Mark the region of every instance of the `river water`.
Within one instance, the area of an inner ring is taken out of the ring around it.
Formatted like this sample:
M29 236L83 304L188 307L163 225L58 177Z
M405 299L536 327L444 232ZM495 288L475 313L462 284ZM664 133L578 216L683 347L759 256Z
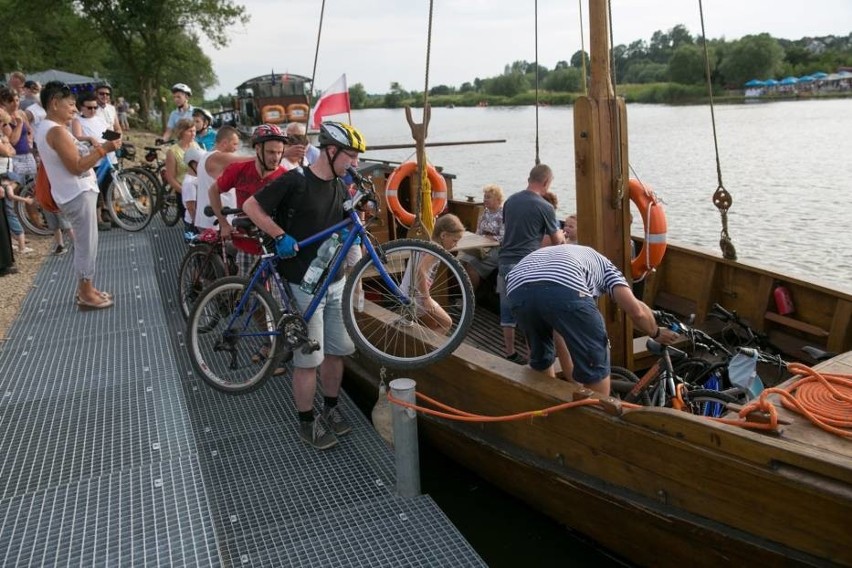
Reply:
M729 216L729 230L740 259L852 292L852 99L720 105L715 110L723 185L734 197ZM718 184L710 110L708 106L628 105L629 159L633 175L651 185L666 204L670 242L697 245L716 252L722 223L710 199ZM491 566L547 565L618 566L621 562L428 448L421 448L422 485ZM504 139L506 143L427 148L428 159L458 177L454 182L455 197L481 196L481 187L489 182L501 185L507 195L523 189L536 155L535 107L491 108L433 108L428 137L430 143ZM572 107L547 107L539 109L539 144L541 161L554 169L560 216L575 211ZM402 109L354 110L351 121L364 132L369 145L404 144L413 142ZM395 161L413 159L413 149L367 152L366 157ZM421 110L414 110L415 121L421 121Z
M728 229L740 259L852 292L852 99L842 99L777 102L715 106L715 114L723 185L733 197ZM653 187L666 205L670 242L697 245L717 252L722 221L710 198L718 186L710 106L671 106L630 104L627 108L630 173ZM433 108L428 134L428 142L505 139L506 143L427 148L428 160L457 176L453 186L456 199L470 195L481 198L481 187L489 182L501 185L507 196L525 187L526 177L536 158L536 107L489 107L485 108ZM573 112L572 107L543 107L539 109L539 149L541 161L553 167L560 215L575 211ZM413 142L402 109L354 110L351 121L363 131L369 146ZM397 161L413 159L413 149L367 152L366 157ZM422 110L414 109L414 119L420 122ZM641 233L641 225L634 223L634 233Z

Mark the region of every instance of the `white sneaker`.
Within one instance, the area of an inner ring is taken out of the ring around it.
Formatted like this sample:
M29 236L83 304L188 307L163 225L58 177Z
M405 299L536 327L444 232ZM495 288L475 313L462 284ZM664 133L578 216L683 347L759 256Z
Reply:
M18 249L18 252L21 254L28 254L34 252L34 251L35 250L28 246L25 246L24 249Z

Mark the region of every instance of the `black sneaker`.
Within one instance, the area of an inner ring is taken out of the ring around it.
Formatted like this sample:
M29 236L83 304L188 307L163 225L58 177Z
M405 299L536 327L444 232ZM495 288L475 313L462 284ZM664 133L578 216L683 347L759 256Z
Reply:
M61 256L67 253L69 249L63 245L60 244L56 245L52 253L55 256Z
M299 426L299 432L300 436L303 441L317 449L323 450L328 449L336 445L338 441L335 435L325 427L323 421L318 417L311 422L304 422L300 421Z
M326 422L334 433L335 435L340 436L344 435L350 432L352 428L348 421L343 416L338 407L334 406L335 407L324 407L322 413L322 417Z
M503 357L507 360L522 366L527 364L528 360L517 352L515 352L510 355Z

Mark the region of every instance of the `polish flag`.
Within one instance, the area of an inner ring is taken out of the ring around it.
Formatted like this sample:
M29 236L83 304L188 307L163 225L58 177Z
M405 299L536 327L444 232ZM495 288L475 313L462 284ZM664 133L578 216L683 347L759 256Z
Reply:
M318 129L326 116L348 113L351 112L350 102L345 73L339 79L320 96L312 110L311 115L311 121L310 125L312 129Z

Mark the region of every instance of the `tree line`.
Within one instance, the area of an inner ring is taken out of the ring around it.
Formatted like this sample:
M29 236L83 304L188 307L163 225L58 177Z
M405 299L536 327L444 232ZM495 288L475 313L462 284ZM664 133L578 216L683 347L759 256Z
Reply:
M0 73L36 71L55 68L74 73L107 77L119 94L133 93L128 99L139 102L142 117L153 107L166 109L169 85L179 82L190 84L197 98L218 82L209 56L200 48L200 38L205 36L216 49L229 44L228 30L234 25L247 23L250 18L244 7L231 0L183 0L179 2L149 0L0 0L0 12L14 15L0 53ZM750 79L802 75L819 70L831 72L842 66L852 67L852 35L787 40L760 33L735 40L716 39L707 41L712 81L715 88L737 88ZM613 48L615 76L618 84L668 85L667 92L696 92L704 82L703 42L680 24L665 32L657 30L648 41L640 40ZM576 93L582 92L584 51L577 51L568 61L559 61L551 68L520 60L506 65L503 73L495 77L475 78L458 86L436 85L428 93L438 105L442 97L463 104L476 104L481 101L529 104L536 100L531 92L537 81L549 104L571 102ZM386 93L368 94L359 82L349 89L353 108L396 107L421 101L424 93L406 90L399 82L393 82ZM228 96L217 99L227 105Z
M612 61L617 85L668 85L664 92L673 98L701 96L706 93L706 69L709 62L711 81L715 92L742 88L743 84L752 79L778 78L791 75L798 77L818 71L831 73L842 67L852 67L852 33L846 36L807 37L797 40L777 39L766 33L746 36L737 40L713 39L707 40L707 56L705 60L703 39L692 35L684 25L677 25L667 31L655 31L649 41L641 40L615 46L612 51ZM437 103L450 101L457 104L477 104L482 101L492 103L527 104L534 102L532 93L537 81L545 101L554 104L571 102L573 96L583 91L583 62L588 71L589 57L585 51L576 51L569 61L558 61L552 69L536 63L520 60L506 65L501 75L485 78L476 78L459 86L437 85L428 90ZM391 82L388 93L368 95L360 83L350 88L350 98L354 108L395 107L423 100L423 91L407 91L397 82ZM654 89L648 88L642 92L651 93Z

